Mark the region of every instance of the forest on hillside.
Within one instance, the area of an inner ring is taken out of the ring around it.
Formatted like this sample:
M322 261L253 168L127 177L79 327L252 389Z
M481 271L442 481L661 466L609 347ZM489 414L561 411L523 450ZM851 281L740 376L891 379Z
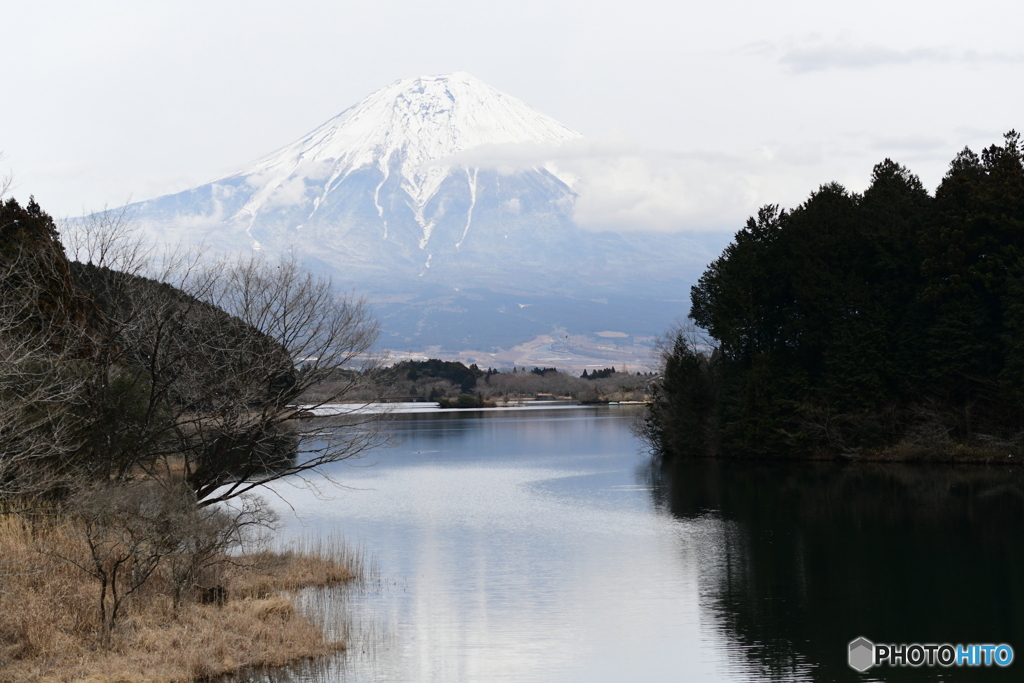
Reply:
M644 432L662 458L705 456L792 457L973 458L1014 462L1024 447L1024 166L1020 135L1011 130L1000 145L957 154L933 195L909 169L888 159L874 167L869 188L858 194L834 182L822 186L794 210L765 205L743 228L691 289L690 324L670 332L663 347L663 380L657 388Z

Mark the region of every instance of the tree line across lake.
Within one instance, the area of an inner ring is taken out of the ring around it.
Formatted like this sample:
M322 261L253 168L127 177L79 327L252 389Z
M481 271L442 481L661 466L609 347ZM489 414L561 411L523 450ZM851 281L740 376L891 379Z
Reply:
M372 385L366 385L360 393L349 395L354 399L373 400L377 399L438 402L444 407L482 407L498 403L543 397L554 397L584 401L630 400L645 401L654 373L618 371L613 367L583 372L580 376L551 367L514 367L510 369L481 368L475 363L468 366L461 362L429 359L425 360L403 360L376 372ZM347 374L343 371L307 391L299 400L319 401L335 392L338 384L347 381Z
M765 206L752 218L691 289L690 322L667 335L663 349L663 375L643 431L664 459L700 456L792 457L971 458L1012 462L1024 453L1024 154L1019 135L1011 130L1002 142L977 154L966 148L956 156L933 196L908 169L888 159L874 167L869 188L858 194L835 183L823 185L794 210Z

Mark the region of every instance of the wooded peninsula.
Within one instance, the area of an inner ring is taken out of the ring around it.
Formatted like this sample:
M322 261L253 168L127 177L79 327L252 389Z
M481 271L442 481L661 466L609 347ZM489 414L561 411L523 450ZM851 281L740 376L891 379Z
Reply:
M1024 457L1024 167L1019 133L1010 131L1002 142L977 153L965 148L954 159L933 196L908 169L888 159L874 167L869 187L861 195L834 183L823 185L795 210L766 205L752 218L691 289L690 325L672 331L663 348L664 373L643 432L663 460L709 456L757 458L841 458L895 460L949 460L1014 463Z

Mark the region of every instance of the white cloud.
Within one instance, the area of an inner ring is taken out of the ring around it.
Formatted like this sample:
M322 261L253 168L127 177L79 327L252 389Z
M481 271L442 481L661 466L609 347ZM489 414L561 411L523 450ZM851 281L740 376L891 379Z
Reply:
M1024 62L1024 52L986 51L971 49L960 49L947 46L932 46L899 48L877 43L855 43L843 38L832 40L815 39L791 41L784 44L761 41L750 46L750 51L756 53L777 54L779 64L792 73L802 73L838 69L849 69L860 70L880 67L903 66L921 63L934 64L959 64L977 66L987 64L1019 64Z
M260 190L271 182L274 176L268 172L262 172L249 175L245 180L246 184L255 190Z
M573 213L579 226L596 231L623 231L734 230L763 203L799 200L822 181L817 175L824 154L819 144L781 145L752 149L736 155L701 152L670 152L641 148L617 131L605 135L573 140L558 146L527 144L481 146L438 163L497 169L507 173L530 168L546 167L570 184L577 196Z
M656 230L669 231L684 228L718 228L723 221L722 209L738 205L747 205L749 200L741 184L726 180L721 172L707 175L704 163L689 163L641 155L623 155L580 160L575 165L580 178L575 187L578 196L574 213L577 223L583 227L596 230Z
M230 199L236 193L237 188L231 185L215 183L211 185L211 191L214 197L220 199Z
M307 189L304 178L300 177L291 177L280 184L273 192L265 205L267 207L284 207L298 205L305 203L307 199L306 194Z

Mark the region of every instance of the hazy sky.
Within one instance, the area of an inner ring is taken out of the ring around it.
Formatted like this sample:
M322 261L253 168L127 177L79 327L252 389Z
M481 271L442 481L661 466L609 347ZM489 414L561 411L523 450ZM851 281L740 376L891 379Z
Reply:
M400 78L464 70L592 138L595 152L579 170L590 174L581 187L580 216L596 227L733 229L762 203L798 204L815 186L833 179L863 190L873 165L887 156L907 165L933 190L953 155L967 144L976 149L998 141L1007 129L1024 127L1024 4L1017 0L866 0L839 3L820 0L684 2L521 0L515 2L351 0L345 2L123 1L60 2L14 0L4 4L0 57L3 97L0 107L0 169L14 174L17 198L34 193L44 208L59 216L156 196L199 185L293 141L378 88Z

